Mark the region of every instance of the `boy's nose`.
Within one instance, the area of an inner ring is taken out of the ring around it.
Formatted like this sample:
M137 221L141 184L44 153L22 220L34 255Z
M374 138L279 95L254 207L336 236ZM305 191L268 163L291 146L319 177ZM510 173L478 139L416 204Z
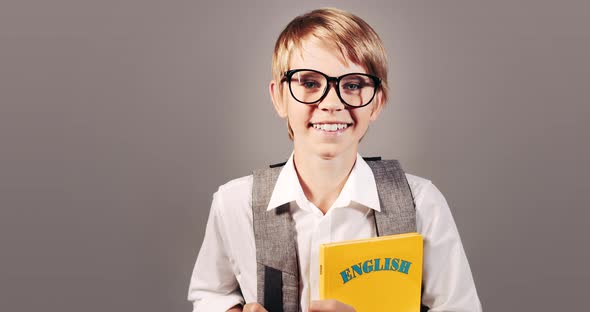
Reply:
M337 111L341 110L345 108L345 106L341 101L336 91L337 85L331 83L328 87L328 91L324 98L318 103L318 107L322 110L329 111Z

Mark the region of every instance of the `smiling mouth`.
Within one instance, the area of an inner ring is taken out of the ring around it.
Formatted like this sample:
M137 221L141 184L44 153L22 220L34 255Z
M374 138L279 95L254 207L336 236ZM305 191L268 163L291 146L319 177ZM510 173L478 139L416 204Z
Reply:
M352 126L352 123L310 123L309 126L314 128L318 130L329 132L335 132L342 131L346 129L351 126Z

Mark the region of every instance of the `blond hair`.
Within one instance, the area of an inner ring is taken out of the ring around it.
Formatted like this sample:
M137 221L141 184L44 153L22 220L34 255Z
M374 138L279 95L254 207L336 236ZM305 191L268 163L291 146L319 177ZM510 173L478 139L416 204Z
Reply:
M280 34L276 42L272 59L272 70L273 80L278 84L279 100L283 97L283 85L281 81L283 74L290 69L288 65L295 50L301 51L302 43L306 38L312 35L326 43L334 46L340 53L343 61L349 60L364 67L368 73L376 76L382 79L381 88L382 102L386 103L388 96L387 71L387 59L384 47L380 38L370 25L360 18L348 12L334 8L323 8L314 10L293 19ZM293 139L292 129L289 125L289 137Z

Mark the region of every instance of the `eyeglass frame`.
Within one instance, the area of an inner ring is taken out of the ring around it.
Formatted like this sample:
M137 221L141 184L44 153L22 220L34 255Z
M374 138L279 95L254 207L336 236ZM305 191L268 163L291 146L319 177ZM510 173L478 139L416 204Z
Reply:
M316 70L310 69L292 69L284 72L281 82L287 81L288 83L290 93L294 100L307 105L311 105L316 104L321 101L326 97L329 92L331 83L329 82L335 82L335 87L334 87L338 97L343 104L351 109L364 107L368 105L372 102L376 95L379 87L381 87L382 79L376 76L370 74L362 73L358 73L354 72L345 74L338 77L333 77L329 76L322 72ZM311 102L307 102L301 101L295 96L291 87L291 82L292 76L296 73L303 71L309 71L314 72L321 75L326 78L327 82L325 89L322 96L318 100ZM372 79L374 83L374 92L371 98L367 103L360 106L356 106L348 104L342 97L340 93L340 88L339 84L343 77L350 76L351 75L360 75L368 77Z

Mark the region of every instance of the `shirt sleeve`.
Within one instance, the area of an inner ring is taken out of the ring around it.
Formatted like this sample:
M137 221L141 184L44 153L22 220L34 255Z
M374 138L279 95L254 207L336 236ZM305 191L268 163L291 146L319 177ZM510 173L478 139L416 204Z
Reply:
M448 205L443 195L432 183L428 183L422 191L422 196L416 196L417 229L424 237L423 286L422 302L430 308L429 312L482 312L482 307L478 297L470 267L455 223Z
M207 312L226 311L237 304L244 304L244 300L241 294L238 283L232 268L232 261L227 250L224 238L223 223L219 211L223 204L220 192L214 193L211 209L207 223L204 239L196 261L190 282L188 294L188 300L193 302L193 312Z

